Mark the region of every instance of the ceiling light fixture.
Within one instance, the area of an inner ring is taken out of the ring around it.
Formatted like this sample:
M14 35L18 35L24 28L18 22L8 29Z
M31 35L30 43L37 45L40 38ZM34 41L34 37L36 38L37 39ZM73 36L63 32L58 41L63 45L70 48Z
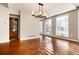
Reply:
M43 12L43 6L45 6L41 3L38 3L39 7L39 11L38 14L35 14L34 10L32 13L32 17L33 16L36 18L46 18L46 17Z

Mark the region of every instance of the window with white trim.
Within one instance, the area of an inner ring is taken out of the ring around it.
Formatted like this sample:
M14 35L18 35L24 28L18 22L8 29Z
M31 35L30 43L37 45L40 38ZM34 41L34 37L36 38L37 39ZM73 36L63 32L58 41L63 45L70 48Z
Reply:
M56 19L56 35L59 36L69 37L69 23L68 25L69 16L67 15L60 15L62 16L57 16Z

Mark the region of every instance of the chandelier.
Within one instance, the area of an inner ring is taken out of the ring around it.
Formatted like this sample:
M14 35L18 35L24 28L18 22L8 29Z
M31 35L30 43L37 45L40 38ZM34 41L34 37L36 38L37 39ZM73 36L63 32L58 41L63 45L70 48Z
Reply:
M41 3L38 3L39 8L38 13L39 14L35 14L34 10L32 13L32 17L33 16L36 18L46 18L45 14L44 16L43 13L44 15L43 10L43 6L45 6Z

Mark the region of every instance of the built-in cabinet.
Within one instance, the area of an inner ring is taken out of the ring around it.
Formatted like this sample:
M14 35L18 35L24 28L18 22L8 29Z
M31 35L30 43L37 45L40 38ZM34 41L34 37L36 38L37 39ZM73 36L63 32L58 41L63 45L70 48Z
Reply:
M9 17L9 39L12 40L21 39L19 38L20 32L19 34L20 28L20 20L19 15L10 14Z

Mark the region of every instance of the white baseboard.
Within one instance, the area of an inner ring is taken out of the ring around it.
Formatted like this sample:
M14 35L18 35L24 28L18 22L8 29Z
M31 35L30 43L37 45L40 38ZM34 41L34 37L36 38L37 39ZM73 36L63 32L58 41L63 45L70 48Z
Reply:
M34 36L36 37L32 37L20 38L20 40L29 40L37 38L40 38L40 36ZM0 43L5 43L10 41L11 40L7 40L3 41L0 41Z
M37 37L32 37L20 38L20 40L28 40L38 38L40 38L40 36L35 36Z
M0 41L0 43L5 43L10 41L8 40L4 40L6 41Z

